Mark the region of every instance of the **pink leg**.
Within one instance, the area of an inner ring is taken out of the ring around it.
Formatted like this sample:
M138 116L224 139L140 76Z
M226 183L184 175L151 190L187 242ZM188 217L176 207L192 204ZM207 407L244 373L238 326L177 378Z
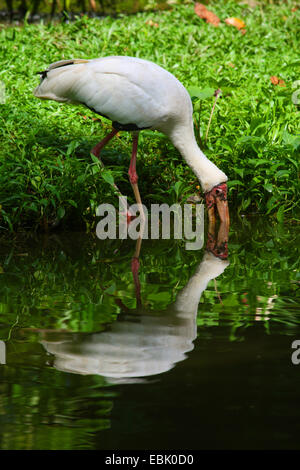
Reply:
M99 158L100 152L109 141L116 135L118 131L114 129L113 129L111 133L110 133L101 141L94 147L91 151L95 156Z
M91 152L93 154L98 158L102 166L103 167L105 166L104 165L100 157L100 153L101 151L108 142L116 135L118 131L114 128L109 134L92 149ZM121 204L125 205L124 206L124 211L126 212L127 216L127 223L128 223L134 218L130 213L128 207L128 205L126 206L125 202ZM121 192L115 183L113 185L116 191L121 198L122 198L121 201L124 201L124 198Z
M138 134L135 134L133 138L133 142L132 155L128 172L131 185L132 184L137 184L138 178L138 176L136 172L136 160L138 144Z
M138 180L138 176L136 170L136 162L138 143L138 133L134 133L133 138L133 142L132 155L131 159L128 173L129 175L129 179L133 189L136 201L138 205L142 206L142 202L141 199L137 182ZM141 206L140 212L143 217L144 214Z

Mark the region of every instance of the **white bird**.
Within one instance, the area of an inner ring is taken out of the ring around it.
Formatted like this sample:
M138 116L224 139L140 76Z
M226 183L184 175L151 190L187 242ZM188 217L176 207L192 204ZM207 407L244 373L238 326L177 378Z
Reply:
M210 252L206 252L202 260L186 285L178 295L176 301L161 312L154 312L137 309L134 316L129 312L121 322L114 322L107 331L85 335L66 333L61 334L57 333L42 332L43 339L41 343L47 351L54 356L54 367L59 370L80 374L91 374L102 375L111 383L117 382L132 383L137 379L163 373L173 368L175 364L186 359L186 353L194 349L193 343L197 336L197 320L198 306L202 294L205 290L209 281L219 276L229 264L227 260L218 258Z
M206 203L208 208L210 221L215 221L215 205L217 207L221 221L229 223L229 214L227 202L227 175L206 157L197 144L194 133L193 122L193 109L190 97L184 86L170 73L156 64L142 59L124 56L112 56L103 58L87 60L83 59L74 59L58 61L50 65L47 70L40 72L41 78L40 84L34 91L34 95L39 98L85 105L96 113L112 120L113 131L91 150L99 158L100 151L118 131L124 130L133 132L133 147L129 170L129 178L138 204L142 204L137 183L136 160L139 130L146 129L158 130L168 136L197 177L205 194Z

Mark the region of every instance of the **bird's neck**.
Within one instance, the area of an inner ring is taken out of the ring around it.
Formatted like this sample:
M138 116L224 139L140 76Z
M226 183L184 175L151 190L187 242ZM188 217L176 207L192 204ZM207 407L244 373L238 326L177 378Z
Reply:
M219 169L215 164L208 159L198 146L195 138L193 129L188 128L183 132L173 132L170 137L174 145L179 151L199 180L203 191L206 192L211 190L215 186L223 182L227 181L227 177L224 172Z
M173 308L179 313L181 317L188 317L192 314L197 315L198 307L202 293L207 287L209 281L219 276L230 263L226 260L222 260L216 257L211 252L206 252L201 262L198 266L194 274L190 279L188 283L178 295Z

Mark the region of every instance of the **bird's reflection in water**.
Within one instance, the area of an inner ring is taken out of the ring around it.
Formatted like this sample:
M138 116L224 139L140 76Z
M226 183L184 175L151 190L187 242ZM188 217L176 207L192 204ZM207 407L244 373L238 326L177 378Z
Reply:
M141 243L138 239L135 255L132 261L132 268L136 291L137 309L131 310L124 306L118 320L112 324L106 331L87 335L73 334L63 334L62 338L58 333L42 333L43 338L41 342L46 350L54 356L54 367L59 370L79 374L97 374L105 377L109 383L130 383L143 381L142 378L164 373L186 358L186 353L192 350L197 331L196 321L199 301L210 280L214 279L224 272L229 263L226 258L228 254L228 226L221 223L217 237L214 234L214 227L210 227L207 246L204 256L186 285L177 296L176 301L168 306L164 311L158 312L146 310L141 303L138 275L138 260Z

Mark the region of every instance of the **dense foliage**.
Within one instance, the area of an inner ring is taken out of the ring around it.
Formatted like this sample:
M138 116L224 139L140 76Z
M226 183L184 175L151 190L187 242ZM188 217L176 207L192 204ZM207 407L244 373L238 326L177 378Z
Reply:
M102 15L122 13L134 13L143 9L156 8L164 8L168 7L167 1L141 0L23 0L19 1L15 0L0 0L0 12L2 9L3 16L12 20L18 18L22 18L26 17L30 20L35 20L41 16L52 17L59 15L65 19L67 19L78 13L88 13L94 15Z
M274 5L250 7L226 0L213 4L213 10L222 20L218 29L195 16L193 4L173 5L171 10L139 13L135 15L90 19L84 16L69 24L34 24L0 28L1 79L2 83L0 168L0 226L6 230L48 228L59 223L66 227L93 227L95 223L95 208L102 202L118 202L112 184L113 178L133 203L133 197L127 174L132 137L125 131L102 152L106 170L90 157L90 149L110 130L110 123L82 107L68 106L49 101L42 103L31 94L39 79L36 74L50 63L65 58L91 58L110 55L131 55L154 61L176 75L194 95L195 113L197 137L206 154L229 175L230 205L244 213L258 212L275 216L281 222L287 214L296 220L299 207L299 162L300 138L299 107L292 100L300 70L299 47L299 26L300 10L295 9L291 1ZM199 183L170 142L158 133L146 131L141 135L137 168L142 198L145 203L185 201L186 197L199 191ZM222 89L222 97L217 101L206 142L205 137L214 98L210 93L198 93L208 88ZM242 18L246 24L246 35L225 23L225 19L232 16ZM273 85L270 76L276 76L285 82L285 86Z
M138 445L144 449L157 433L152 430L163 428L164 437L175 432L188 448L192 445L207 448L209 440L216 448L219 442L232 448L232 441L239 448L253 447L253 436L260 432L257 447L266 448L273 427L277 448L287 448L287 441L270 418L268 433L263 432L262 408L270 416L289 428L298 424L297 406L298 388L294 386L299 376L298 368L290 363L292 341L299 338L299 232L297 228L260 220L258 225L244 218L233 225L229 245L229 264L221 276L210 281L200 300L197 319L198 337L192 350L168 373L137 380L137 384L110 383L101 374L81 375L60 369L56 357L45 349L44 341L77 343L79 354L81 341L90 341L93 353L93 332L109 331L113 325L124 324L130 319L132 324L139 324L139 318L148 318L148 326L154 318L160 318L165 326L166 307L171 306L202 261L203 251L186 251L181 241L158 240L142 242L140 273L142 307L137 309L133 279L130 266L135 243L131 241L101 241L89 235L69 233L19 236L0 244L0 347L5 345L6 361L0 368L0 449L112 449L120 434L127 436L128 448ZM182 426L184 412L189 423L195 414L194 426ZM287 433L289 447L297 446L297 432L292 443ZM137 335L144 346L143 337L149 333L149 328ZM222 432L216 433L215 422L220 422ZM161 355L162 341L157 340L156 347ZM183 336L193 329L181 327ZM207 423L212 422L212 428L207 437ZM199 422L203 438L199 445ZM130 317L120 302L133 313ZM246 418L246 432L241 433ZM143 358L145 347L138 356ZM240 418L243 425L235 425ZM288 396L289 400L282 400L282 396Z
M4 240L0 249L0 310L2 326L0 340L9 338L12 330L21 328L54 329L85 333L100 331L128 309L134 312L137 307L135 286L131 269L131 260L136 246L134 240L109 240L101 241L91 235L67 233L18 238L14 241ZM238 328L240 332L254 324L258 313L267 328L276 328L277 321L284 325L299 328L299 258L298 254L299 234L296 227L285 227L275 223L266 227L263 221L249 223L244 217L242 222L233 223L229 240L229 264L216 281L211 281L201 296L198 319L199 325L207 327L225 324L228 328L228 335L233 338ZM144 240L141 248L139 277L143 307L139 310L141 314L164 312L168 306L172 305L203 259L204 250L187 251L182 240ZM270 309L275 314L270 317L267 313Z

